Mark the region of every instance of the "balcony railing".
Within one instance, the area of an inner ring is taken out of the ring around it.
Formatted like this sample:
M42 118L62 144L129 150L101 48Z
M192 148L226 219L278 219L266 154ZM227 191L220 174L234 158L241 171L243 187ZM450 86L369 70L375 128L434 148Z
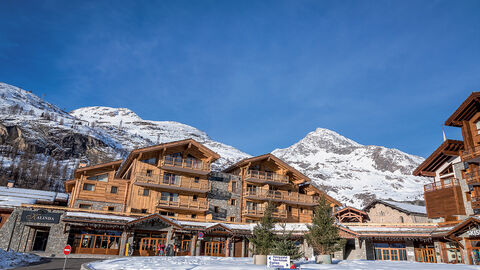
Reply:
M445 179L441 179L440 181L436 182L434 182L424 185L424 191L427 192L444 189L445 188L449 188L460 185L458 179L454 178L447 178Z
M471 202L472 208L480 208L480 196L472 196L471 198Z
M463 151L461 155L463 160L466 160L474 158L478 156L480 156L480 146L476 146L472 148L471 148L467 150L467 149Z
M191 158L184 158L165 156L163 160L162 161L162 166L174 167L179 168L194 170L203 171L210 171L210 164L197 159Z
M259 217L263 217L265 213L265 209L263 208L258 208L254 209L244 209L242 212L242 214L246 216ZM278 218L287 218L287 210L277 209L273 212L272 216Z
M166 200L159 199L157 205L158 208L169 209L175 209L191 211L196 211L203 212L208 210L208 202L204 200L199 200L195 201L191 200L182 200L180 199L176 201Z
M471 172L465 174L466 181L468 185L479 184L480 184L480 170L475 170Z
M273 190L251 189L247 189L244 193L244 197L256 199L261 200L269 200L288 203L295 204L312 205L316 205L318 201L314 196L307 195L305 194L301 194L297 192L277 191Z
M275 184L288 184L289 182L289 177L285 175L280 175L275 173L253 170L249 170L247 173L245 178L247 181L256 182Z
M205 179L197 179L189 177L176 175L166 175L150 174L145 171L136 174L136 184L139 185L161 188L180 190L189 191L202 192L206 192L210 191L211 186L209 181Z

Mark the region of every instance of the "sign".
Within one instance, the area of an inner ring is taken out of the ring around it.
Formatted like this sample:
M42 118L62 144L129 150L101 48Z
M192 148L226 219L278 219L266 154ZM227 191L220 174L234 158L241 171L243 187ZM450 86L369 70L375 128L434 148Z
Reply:
M46 223L51 223L58 224L60 219L61 213L50 213L46 211L42 211L40 210L38 211L23 211L21 217L21 222L25 222Z
M480 229L472 229L467 232L467 233L469 237L473 237L480 236Z
M272 255L268 255L267 258L267 267L270 268L290 268L290 256L282 256Z
M71 252L71 246L70 245L66 245L64 248L64 255L69 255Z
M199 232L198 235L198 240L203 240L204 236L204 233L203 232Z
M407 256L415 256L414 251L407 251Z

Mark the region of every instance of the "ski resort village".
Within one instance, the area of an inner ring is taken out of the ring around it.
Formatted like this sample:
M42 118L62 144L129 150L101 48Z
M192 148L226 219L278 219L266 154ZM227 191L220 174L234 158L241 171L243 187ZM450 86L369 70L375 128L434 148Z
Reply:
M445 121L445 126L460 128L464 141L445 138L426 159L378 146L364 146L327 129L317 129L291 147L252 157L230 146L211 140L204 132L180 123L143 120L130 110L101 107L83 108L67 113L30 92L7 84L0 84L1 108L0 140L2 144L0 200L0 253L0 268L11 268L34 263L40 266L51 258L90 258L81 269L264 269L268 267L314 269L468 269L480 263L480 92L471 93Z

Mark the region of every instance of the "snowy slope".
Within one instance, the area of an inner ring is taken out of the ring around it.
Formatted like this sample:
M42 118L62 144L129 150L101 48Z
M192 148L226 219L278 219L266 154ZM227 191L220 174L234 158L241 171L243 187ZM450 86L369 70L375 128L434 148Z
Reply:
M221 169L226 167L244 158L251 156L231 146L218 142L214 141L204 132L193 127L181 123L170 121L157 121L145 120L141 118L131 110L124 108L96 107L85 107L73 111L69 114L84 121L88 121L91 125L107 134L125 149L132 150L136 148L162 143L192 138L205 145L222 157L214 163L214 168Z
M310 133L304 138L290 147L283 149L276 149L273 153L308 176L318 185L326 190L329 194L343 202L360 208L373 199L393 199L399 201L423 200L423 185L429 182L427 178L412 176L412 171L422 162L423 158L407 154L396 149L391 149L379 146L365 146L342 136L336 132L326 129L319 128Z

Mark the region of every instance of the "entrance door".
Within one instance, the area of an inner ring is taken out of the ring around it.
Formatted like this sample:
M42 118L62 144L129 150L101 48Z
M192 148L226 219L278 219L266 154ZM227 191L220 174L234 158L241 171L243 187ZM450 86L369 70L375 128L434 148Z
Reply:
M225 251L225 242L205 242L205 256L213 256L224 257L226 256Z
M159 238L143 238L141 239L140 248L140 256L155 256L159 241Z
M404 244L402 243L374 243L375 253L375 259L378 260L392 260L396 261L403 260L407 260L406 253L406 248Z
M45 251L48 239L49 234L49 230L38 230L38 228L35 232L34 242L32 247L32 251Z
M234 257L242 257L242 240L240 239L235 239L234 242Z
M432 263L436 263L435 249L434 248L430 248L426 247L428 248L415 248L415 254L416 260L417 262Z

